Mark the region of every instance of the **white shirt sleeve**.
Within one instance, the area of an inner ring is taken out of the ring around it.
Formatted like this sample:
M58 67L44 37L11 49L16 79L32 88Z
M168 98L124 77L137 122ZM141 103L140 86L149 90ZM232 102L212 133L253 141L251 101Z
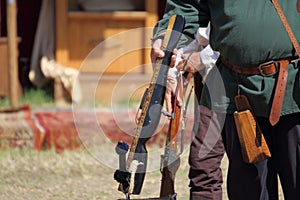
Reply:
M205 79L210 70L214 67L217 60L219 56L219 52L212 50L211 46L208 44L200 53L200 57L202 65L204 65L204 69L198 72L203 76L203 81L205 81Z
M205 81L205 79L209 71L215 66L216 60L217 60L219 56L219 52L213 50L209 44L210 24L205 28L198 28L197 32L195 36L195 40L194 40L188 45L178 50L178 52L175 64L176 68L174 69L177 69L177 64L181 59L181 54L189 54L196 51L200 51L200 55L201 63L204 69L199 71L199 72L203 77L203 81ZM175 72L171 70L171 74L175 75Z
M194 51L199 51L200 49L200 56L201 62L203 67L205 68L199 72L203 76L203 80L205 80L205 77L215 64L219 56L219 52L213 50L209 44L210 24L205 28L198 28L197 32L195 36L195 40L193 40L190 44L183 48L183 53L190 53Z

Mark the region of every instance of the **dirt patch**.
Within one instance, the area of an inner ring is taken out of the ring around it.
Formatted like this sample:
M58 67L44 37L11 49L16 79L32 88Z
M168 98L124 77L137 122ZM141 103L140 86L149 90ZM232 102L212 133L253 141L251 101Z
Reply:
M84 150L72 151L68 151L58 154L54 151L42 151L39 153L33 150L8 150L4 151L0 151L0 200L38 200L40 199L47 200L115 200L124 199L124 195L117 190L118 184L113 178L113 174L115 170L102 164L93 157L90 152ZM188 178L187 177L189 168L187 159L189 154L185 151L181 158L181 165L176 175L175 188L178 200L189 200ZM146 176L141 195L136 196L132 196L132 199L138 199L155 198L159 197L161 174L159 170L154 170L146 174ZM222 168L225 181L228 162L227 158L225 157L222 164ZM227 200L226 187L226 180L223 185L223 200ZM280 188L280 199L284 199Z
M98 199L100 200L123 199L124 195L117 190L118 184L113 179L113 174L115 170L102 165L87 152L83 150L75 151L68 151L58 154L53 151L43 151L39 153L32 151L17 151L12 150L1 152L0 159L0 166L1 170L0 179L0 199L9 200L20 200L28 199L32 200L39 199L60 200L73 199ZM160 182L161 175L159 170L147 173L146 177L141 195L131 197L146 198L153 198L159 196ZM184 155L182 159L182 163L176 177L176 190L178 194L178 199L188 199L188 188L186 156Z

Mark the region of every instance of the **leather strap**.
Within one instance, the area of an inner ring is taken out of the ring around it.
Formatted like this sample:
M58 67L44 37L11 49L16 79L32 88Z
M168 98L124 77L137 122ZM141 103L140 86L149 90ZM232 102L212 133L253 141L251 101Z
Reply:
M285 65L280 65L279 68L279 72L277 80L277 82L272 105L269 118L270 123L274 126L279 120L283 101L286 87L286 84L288 76L288 71L285 67L287 66ZM298 55L299 58L300 54L300 48L298 43L287 20L278 2L278 0L272 0L272 2L283 24L284 28L285 28L292 43L294 48Z
M235 65L231 63L226 59L222 56L221 57L222 63L226 64L224 65L226 66L233 71L240 74L255 75L269 76L274 75L278 71L280 66L285 66L287 65L296 59L298 59L295 57L290 57L279 60L273 61L269 61L265 63L260 64L259 66L245 67L241 67L237 65Z
M280 63L278 76L275 90L272 104L270 113L269 120L270 124L273 126L278 122L280 118L280 114L284 97L285 93L286 85L288 77L288 71L285 67L289 64L281 64Z
M285 93L286 85L288 77L288 71L286 68L287 64L288 65L296 59L295 57L287 58L275 61L272 61L265 63L262 64L257 67L242 67L229 63L226 59L221 56L222 61L228 68L237 73L244 74L252 75L254 74L258 75L259 74L265 76L270 76L278 72L278 76L272 104L269 119L270 124L273 126L278 122L280 118L280 114L284 97Z
M296 39L288 22L282 10L280 4L279 6L278 0L272 0L272 2L285 28L292 43L299 57L300 55L300 48L298 43Z

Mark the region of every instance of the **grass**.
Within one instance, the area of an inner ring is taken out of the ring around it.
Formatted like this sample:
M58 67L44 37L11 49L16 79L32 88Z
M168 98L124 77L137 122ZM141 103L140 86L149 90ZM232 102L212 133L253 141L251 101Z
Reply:
M72 199L84 199L107 200L124 198L124 195L117 190L118 185L113 179L113 174L115 170L106 166L102 165L92 157L90 153L82 149L75 151L66 151L59 154L52 150L38 152L30 149L12 149L0 150L0 199L8 200L39 199L59 200ZM55 106L52 92L44 89L27 89L20 100L20 104L27 104L33 107ZM178 194L178 199L183 200L189 199L189 192L187 175L189 167L187 160L187 151L183 156L181 161L180 168L176 175L176 190ZM147 174L143 188L141 197L157 197L159 193L161 175L158 169ZM4 98L0 102L0 107L9 107L9 99ZM139 103L131 99L128 106L137 107ZM228 163L224 162L222 168L226 179L226 171ZM224 182L224 200L227 200L226 195L226 182ZM128 101L123 100L120 105L128 105ZM189 108L193 108L193 102L191 99ZM101 152L109 157L109 152ZM96 102L100 107L102 102ZM283 199L281 191L280 199Z
M48 89L26 89L23 91L23 95L20 97L19 98L19 105L27 104L28 105L31 107L37 107L54 106L54 100L52 92ZM7 97L5 97L0 100L0 108L10 107L10 99Z
M32 106L42 106L50 104L54 104L54 100L51 94L48 93L48 91L40 89L35 90L33 89L28 89L30 90L25 90L24 93L22 100L21 98L21 103L24 104L28 104Z
M97 161L86 151L82 149L74 151L68 151L58 154L53 150L37 152L35 150L21 149L11 149L4 151L0 151L0 166L1 170L0 177L0 199L10 200L37 199L61 200L70 199L96 199L103 200L120 199L125 198L123 194L117 190L118 184L113 178L114 169L108 167L103 165ZM147 174L142 193L140 197L157 197L159 193L160 181L161 176L159 171L155 171ZM179 195L183 200L187 199L188 191L186 179L186 165L182 163L183 172L179 172L177 178L178 183L177 188Z
M1 199L77 199L88 197L87 199L98 199L94 197L102 191L97 187L93 187L89 190L87 186L90 184L99 184L99 188L101 183L91 177L99 177L101 170L106 171L106 170L97 164L97 163L89 154L82 150L74 151L66 151L60 154L58 154L51 150L47 151L38 152L34 150L11 149L6 151L1 151L0 158L1 162L0 163L1 172L0 177L0 189L2 193L0 196ZM93 197L89 196L90 191ZM87 181L91 178L91 182Z
M67 151L58 154L53 150L44 150L40 152L30 149L6 149L4 150L0 148L0 199L8 200L31 199L29 200L46 199L52 200L79 199L88 199L103 200L120 199L125 198L123 194L117 190L118 184L113 178L115 170L99 162L88 152L83 149L75 151ZM52 91L41 89L28 89L23 91L23 95L19 100L19 105L26 104L32 108L45 107L49 106L56 107L54 100ZM159 171L154 171L147 174L142 193L140 197L157 197L159 193L160 181L161 176ZM177 190L183 200L187 199L188 192L186 171L186 165L182 164L183 169L178 174L178 186ZM131 99L130 101L122 101L120 106L128 106L137 108L140 103ZM0 100L0 107L8 107L10 106L8 97ZM102 150L105 158L109 157L110 153L115 153ZM96 106L103 106L103 102L96 102Z

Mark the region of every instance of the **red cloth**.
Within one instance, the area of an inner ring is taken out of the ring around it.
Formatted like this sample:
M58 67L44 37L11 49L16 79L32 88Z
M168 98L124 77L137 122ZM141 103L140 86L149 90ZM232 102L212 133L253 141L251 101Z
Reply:
M39 142L38 138L40 133L33 120L31 116L31 110L28 105L24 105L14 109L4 109L0 110L0 137L1 141L6 140L8 141L9 147L16 148L27 148L31 149L32 148L39 149Z
M101 136L96 138L98 139L110 140L110 142L115 143L121 140L126 142L130 145L135 132L136 125L135 122L135 111L114 113L107 111L88 112L74 113L70 111L58 112L36 112L35 116L38 120L40 124L45 130L44 145L45 143L47 148L54 148L58 152L68 149L71 150L80 147L82 143L86 144L85 142L89 140L93 142L94 135ZM157 131L147 143L147 145L157 145L161 147L165 145L166 136L168 131L168 119L165 122L160 124ZM191 129L186 130L186 135L190 135ZM191 141L185 139L185 142L189 143Z
M56 152L61 152L67 149L70 150L78 148L80 146L80 142L74 122L72 115L71 114L73 113L63 112L41 112L39 113L35 113L35 116L38 120L40 124L44 129L45 130L44 143L48 149L51 148L55 148Z

